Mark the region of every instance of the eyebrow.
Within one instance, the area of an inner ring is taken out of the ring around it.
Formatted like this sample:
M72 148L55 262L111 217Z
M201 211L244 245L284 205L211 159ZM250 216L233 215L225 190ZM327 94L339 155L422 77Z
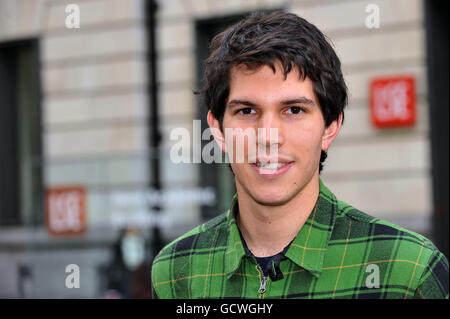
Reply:
M291 98L292 99L282 100L280 103L283 105L300 104L304 105L313 106L315 105L314 101L306 97L302 96L301 97ZM229 107L235 107L233 106L243 105L253 107L257 106L257 104L248 100L247 100L234 99L227 103Z

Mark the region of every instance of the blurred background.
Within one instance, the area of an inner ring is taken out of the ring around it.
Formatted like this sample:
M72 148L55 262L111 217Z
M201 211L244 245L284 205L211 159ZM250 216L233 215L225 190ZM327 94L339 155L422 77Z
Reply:
M186 163L174 164L169 158L171 148L177 141L169 139L172 129L182 127L193 133L197 129L192 120L201 120L201 129L206 128L206 109L192 92L201 86L202 62L208 55L208 43L215 34L255 10L282 10L298 14L313 23L329 37L341 59L350 97L342 131L332 146L321 178L338 197L365 212L427 236L448 256L448 135L448 2L409 0L337 1L325 0L0 0L0 298L149 298L151 261L162 246L194 227L226 210L235 191L233 178L226 164ZM193 150L193 140L184 143Z

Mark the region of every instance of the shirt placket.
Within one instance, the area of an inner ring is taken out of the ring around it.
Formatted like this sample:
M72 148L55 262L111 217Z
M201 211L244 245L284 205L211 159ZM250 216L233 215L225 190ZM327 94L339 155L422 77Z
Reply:
M263 300L267 291L270 278L269 276L264 276L264 274L259 264L256 264L256 269L258 273L258 277L260 282L260 286L258 290L259 298Z

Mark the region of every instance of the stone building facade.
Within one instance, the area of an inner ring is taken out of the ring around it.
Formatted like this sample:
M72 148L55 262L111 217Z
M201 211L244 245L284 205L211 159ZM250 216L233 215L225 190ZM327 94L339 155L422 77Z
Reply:
M151 109L149 84L148 33L146 19L145 0L1 0L0 5L0 44L31 39L38 41L39 106L42 148L37 162L42 172L42 190L65 185L81 185L86 189L87 233L78 237L52 237L47 233L44 222L35 224L26 221L10 226L0 224L0 297L101 297L101 266L111 259L111 247L121 226L141 227L145 238L151 238L151 226L158 218L149 218L148 190L153 177L148 163L155 154L149 143ZM432 201L431 172L424 17L423 2L419 0L332 1L328 0L159 0L156 15L156 45L159 112L158 118L162 139L159 152L161 184L165 190L201 189L202 167L195 164L173 164L168 157L174 141L169 138L173 128L184 127L193 132L193 121L201 115L199 99L191 92L199 87L199 57L207 49L199 47L199 33L204 22L215 23L226 17L239 17L255 10L281 9L301 15L313 23L331 39L342 62L344 74L350 93L350 99L341 133L329 152L322 178L339 198L368 213L428 235L431 227ZM417 124L412 127L381 130L371 126L369 108L369 83L373 77L409 75L416 79ZM164 216L161 231L164 242L172 239L203 221L202 208L195 200L185 205L175 200L163 204L159 216ZM80 289L68 289L65 285L65 266L72 263L80 266ZM80 11L80 28L66 28L67 4L78 4ZM380 28L368 28L365 22L370 12L366 11L368 4L376 4L380 13ZM32 274L24 289L19 265L26 265ZM31 204L21 208L21 217L43 212ZM225 187L231 178L223 173ZM25 171L30 161L24 160Z

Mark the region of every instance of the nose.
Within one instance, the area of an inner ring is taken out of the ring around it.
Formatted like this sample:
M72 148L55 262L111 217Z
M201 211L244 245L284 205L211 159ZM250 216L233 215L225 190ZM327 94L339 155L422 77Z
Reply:
M282 124L280 119L275 112L268 112L262 115L258 124L258 147L267 148L273 147L275 146L280 147L284 142L284 136L283 131Z

